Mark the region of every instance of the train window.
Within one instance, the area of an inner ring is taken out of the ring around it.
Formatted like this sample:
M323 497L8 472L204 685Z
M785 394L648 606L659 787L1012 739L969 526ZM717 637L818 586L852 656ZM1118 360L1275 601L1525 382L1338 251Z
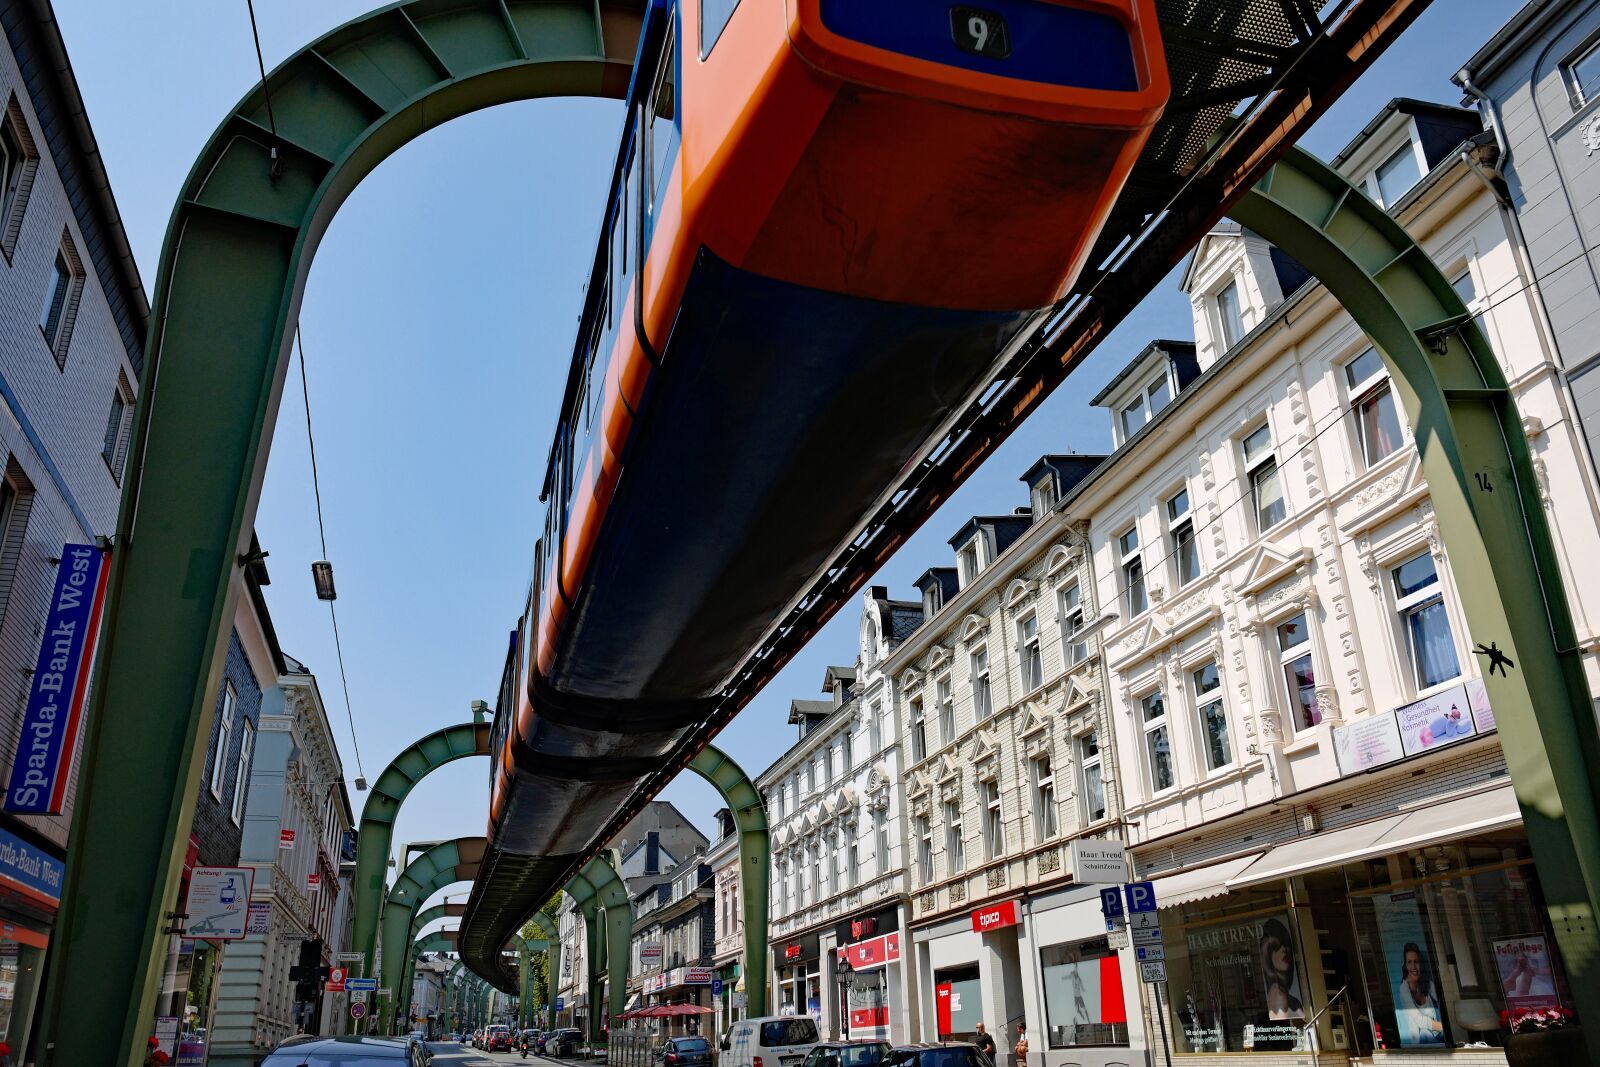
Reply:
M650 124L650 142L652 157L652 202L658 208L662 200L665 178L678 146L678 131L676 120L677 51L674 31L670 31L663 53L662 65L653 91Z
M702 0L702 7L700 53L702 60L709 56L738 5L739 0Z

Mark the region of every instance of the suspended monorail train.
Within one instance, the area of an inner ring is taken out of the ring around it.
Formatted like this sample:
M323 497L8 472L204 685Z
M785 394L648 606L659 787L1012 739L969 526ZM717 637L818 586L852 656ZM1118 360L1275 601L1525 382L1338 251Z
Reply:
M686 730L701 721L737 666L928 450L951 415L987 385L997 362L1073 284L1169 93L1152 0L653 0L645 15L617 162L542 493L548 511L496 721L489 835L503 853L554 858L585 852L641 779L661 765Z

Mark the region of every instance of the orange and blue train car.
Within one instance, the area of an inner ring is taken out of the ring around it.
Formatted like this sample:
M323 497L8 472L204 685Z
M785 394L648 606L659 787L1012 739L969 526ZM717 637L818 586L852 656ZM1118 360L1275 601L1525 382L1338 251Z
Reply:
M490 825L493 843L512 854L558 856L582 852L642 777L659 767L683 732L703 720L736 667L938 438L938 429L987 384L997 361L1072 287L1167 98L1168 84L1153 0L653 0L644 17L621 143L545 481L546 520L498 711Z

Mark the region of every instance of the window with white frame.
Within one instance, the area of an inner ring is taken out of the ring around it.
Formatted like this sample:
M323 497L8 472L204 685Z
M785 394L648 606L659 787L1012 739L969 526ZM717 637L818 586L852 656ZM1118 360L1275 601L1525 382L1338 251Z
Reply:
M809 760L805 766L806 794L808 796L815 792L817 784L815 764Z
M1275 629L1292 721L1295 731L1309 729L1321 723L1321 714L1316 695L1316 684L1310 632L1306 612L1301 612L1278 624Z
M1216 294L1216 305L1223 351L1230 350L1246 335L1242 314L1243 309L1241 295L1236 281L1231 281Z
M821 900L825 893L825 886L823 880L823 863L822 854L824 850L820 842L813 847L812 852L811 898L814 903Z
M955 739L955 719L952 683L950 676L947 675L936 682L936 696L938 707L940 730L940 746L949 745Z
M876 873L881 876L887 871L889 863L889 837L887 812L883 809L875 809L874 827L875 837Z
M1041 687L1044 682L1037 614L1033 612L1018 625L1018 645L1019 675L1023 693L1029 693Z
M241 724L240 755L237 764L231 807L231 819L237 825L241 824L247 794L250 771L253 758L254 724L246 718Z
M1171 402L1171 388L1167 377L1165 373L1148 384L1120 411L1120 422L1124 441L1130 438Z
M875 700L869 707L868 713L869 747L871 753L875 755L882 749L881 705Z
M860 875L859 868L859 843L852 834L845 847L848 883L852 886L858 884Z
M214 798L221 801L225 767L229 763L230 745L234 719L237 708L237 695L232 681L225 681L221 704L218 715L218 736L209 784L210 790Z
M1082 813L1086 823L1093 823L1105 819L1107 811L1106 794L1104 783L1103 764L1097 733L1090 733L1077 738L1080 773L1082 781Z
M1207 769L1214 772L1233 763L1226 712L1217 664L1213 662L1191 672L1194 702Z
M1451 680L1460 675L1459 661L1434 561L1430 553L1425 551L1391 569L1396 606L1404 633L1416 688L1421 691Z
M991 684L989 668L989 656L986 648L980 648L971 654L969 663L970 667L970 678L975 722L984 722L993 711Z
M926 886L934 880L933 859L933 834L929 817L919 815L915 820L915 830L917 842L917 860L919 881Z
M1144 738L1152 792L1159 792L1172 788L1175 784L1175 772L1173 764L1169 730L1164 699L1161 691L1155 691L1143 697L1140 702Z
M828 847L828 862L827 883L835 894L844 889L840 881L839 849L835 847Z
M841 737L841 761L843 774L848 774L852 772L853 766L852 735L847 731Z
M1042 517L1052 509L1057 499L1054 479L1052 475L1047 474L1030 488L1030 498L1032 514L1036 519Z
M120 380L112 395L103 443L102 456L115 481L120 484L123 471L125 447L125 435L131 404L124 385Z
M910 700L910 706L912 757L913 762L919 762L926 758L927 752L926 727L926 717L923 699L919 696Z
M39 326L44 339L56 358L59 367L63 367L82 280L75 266L73 254L69 250L66 236L57 251L39 316Z
M1268 531L1287 517L1287 507L1272 441L1270 425L1263 424L1240 440L1258 533Z
M946 835L945 845L947 868L946 875L962 872L965 868L965 858L961 806L957 801L946 801L943 806Z
M1369 347L1344 366L1354 422L1364 463L1370 468L1400 448L1402 438L1398 411L1388 372L1375 348Z
M932 619L942 606L942 589L937 581L931 581L923 593L923 608L925 620Z
M1181 489L1166 501L1165 508L1167 516L1171 555L1175 569L1176 587L1181 588L1197 579L1201 572L1200 554L1187 488Z
M1143 563L1139 551L1139 540L1137 526L1132 526L1117 538L1119 552L1123 599L1129 619L1142 613L1148 608Z
M1467 308L1472 310L1477 301L1477 289L1470 268L1464 270L1451 281L1451 287Z
M1088 655L1088 641L1081 635L1085 624L1080 585L1076 581L1058 592L1058 613L1064 662L1068 669L1084 661Z
M1595 41L1565 64L1566 74L1575 106L1582 106L1600 96L1600 41Z
M990 779L979 783L981 800L983 809L983 836L985 844L986 858L992 860L1003 856L1006 848L999 785L998 780Z
M1420 181L1422 174L1413 144L1408 138L1403 144L1374 169L1368 185L1369 192L1382 207L1391 208Z
M1059 831L1054 773L1050 753L1043 753L1030 760L1030 768L1033 791L1033 811L1036 840L1041 843L1054 837Z
M12 95L0 123L0 249L8 259L13 255L38 164L38 154L29 130L26 117L16 97Z
M823 784L825 788L831 788L833 781L833 756L834 746L830 743L819 755L822 771Z
M975 537L963 546L958 553L958 567L960 584L964 588L976 579L980 571L981 565L979 550L979 538Z

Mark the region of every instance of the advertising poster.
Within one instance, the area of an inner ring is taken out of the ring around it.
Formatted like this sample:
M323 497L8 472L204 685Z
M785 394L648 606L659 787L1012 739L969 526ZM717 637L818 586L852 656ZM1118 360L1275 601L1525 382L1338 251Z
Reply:
M247 935L248 908L253 882L253 870L249 868L196 867L191 872L189 889L185 909L188 915L186 932L189 936L214 940L237 940Z
M1190 929L1185 932L1186 958L1175 958L1169 947L1169 989L1178 1026L1190 1052L1281 1051L1299 1048L1304 1040L1301 1021L1307 1017L1295 937L1289 915L1282 914Z
M1463 740L1475 734L1471 707L1465 686L1459 685L1397 709L1395 713L1405 753L1410 755Z
M1483 679L1473 679L1464 683L1477 732L1481 734L1496 730L1496 723L1494 713L1489 701L1486 687Z
M848 989L849 1021L849 1035L851 1039L889 1039L890 1014L887 984L883 968L862 973L852 973Z
M1556 989L1547 942L1541 934L1492 941L1497 969L1508 1010L1512 1011L1537 1009L1559 1006L1560 1002Z
M246 935L264 935L270 933L273 914L273 905L269 902L253 902L248 905Z
M1395 717L1392 713L1382 712L1351 722L1334 730L1334 745L1337 761L1342 774L1352 774L1401 759L1405 754Z
M1415 893L1409 891L1373 897L1373 901L1386 976L1394 1002L1399 1044L1404 1048L1449 1047L1451 1043L1439 994L1435 955L1428 937Z

